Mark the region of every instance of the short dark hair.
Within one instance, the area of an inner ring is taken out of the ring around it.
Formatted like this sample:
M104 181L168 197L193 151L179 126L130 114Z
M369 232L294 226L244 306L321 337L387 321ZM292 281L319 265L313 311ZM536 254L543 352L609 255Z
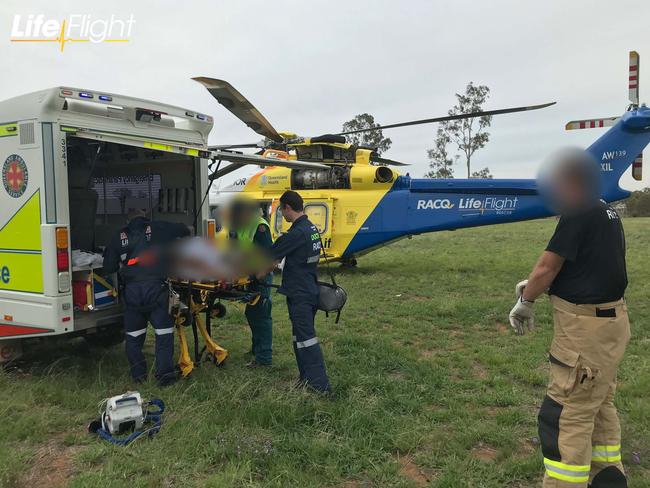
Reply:
M280 198L280 203L284 205L288 205L291 209L297 212L303 211L303 200L301 196L296 192L291 190L286 190Z

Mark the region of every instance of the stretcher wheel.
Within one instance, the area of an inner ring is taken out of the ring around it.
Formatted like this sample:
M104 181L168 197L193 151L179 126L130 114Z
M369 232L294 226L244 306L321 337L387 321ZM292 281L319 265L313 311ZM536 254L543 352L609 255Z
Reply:
M213 318L222 318L226 316L226 307L221 303L215 303L212 308L210 314L212 319Z
M193 320L192 314L190 309L189 308L180 311L176 320L180 320L182 325L185 327L189 327L192 324Z

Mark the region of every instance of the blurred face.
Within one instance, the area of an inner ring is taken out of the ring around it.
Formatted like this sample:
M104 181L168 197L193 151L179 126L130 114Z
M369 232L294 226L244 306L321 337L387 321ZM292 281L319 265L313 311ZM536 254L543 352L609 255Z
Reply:
M238 202L235 204L233 204L229 210L229 220L230 218L229 227L232 229L239 229L247 226L250 221L254 215L254 209L252 205L248 202Z
M538 181L540 192L550 209L559 214L564 215L579 213L592 207L598 200L600 193L599 185L600 181L599 166L587 152L573 148L569 148L560 151L553 155L541 169Z
M589 203L587 183L582 176L574 174L559 175L561 176L557 179L556 186L557 199L562 208L579 210L588 206Z

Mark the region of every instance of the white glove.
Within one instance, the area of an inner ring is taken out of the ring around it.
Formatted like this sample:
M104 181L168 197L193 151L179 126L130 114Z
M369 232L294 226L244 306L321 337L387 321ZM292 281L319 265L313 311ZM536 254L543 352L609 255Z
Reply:
M530 332L534 329L534 319L533 308L534 302L524 300L522 296L519 296L515 305L512 309L509 315L509 320L512 327L517 335L524 335L525 331L524 327L527 327Z
M528 279L520 281L517 285L516 284L515 290L517 298L521 297L523 294L524 289L527 285L528 283Z

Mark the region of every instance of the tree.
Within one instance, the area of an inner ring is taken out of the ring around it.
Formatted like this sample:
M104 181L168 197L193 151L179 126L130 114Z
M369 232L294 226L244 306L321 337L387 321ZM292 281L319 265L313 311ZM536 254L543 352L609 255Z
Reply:
M451 141L449 136L440 126L437 131L437 135L434 143L435 147L426 151L430 162L430 166L431 170L425 174L425 177L432 178L454 178L453 165L454 161L450 156L447 150L447 146ZM459 159L457 155L455 159Z
M348 143L363 146L374 147L378 155L380 155L391 147L392 143L391 139L384 137L381 129L378 130L348 135L345 136ZM380 125L374 121L374 117L366 112L355 116L352 120L345 122L342 127L342 132L377 127Z
M493 177L488 167L486 167L478 171L472 172L471 177L472 178L492 179Z
M467 168L467 177L491 177L488 167L472 174L471 167L471 159L475 152L485 146L489 140L489 134L486 130L491 124L491 116L482 116L484 117L448 121L440 123L435 143L436 147L428 152L433 151L434 156L440 152L439 144L445 139L440 137L441 131L445 134L450 143L454 143L458 151L463 154ZM490 89L484 85L475 85L471 82L466 86L464 94L456 93L457 103L448 111L448 115L456 115L481 111L484 104L489 97ZM440 164L441 160L432 158L430 154L432 173L436 173L436 169Z

